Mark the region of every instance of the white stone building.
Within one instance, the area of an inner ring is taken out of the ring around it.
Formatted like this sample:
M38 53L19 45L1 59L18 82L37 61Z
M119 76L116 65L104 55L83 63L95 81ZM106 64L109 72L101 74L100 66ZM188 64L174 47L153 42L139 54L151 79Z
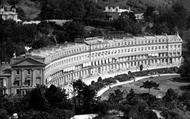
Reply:
M3 20L13 20L17 22L20 22L22 20L18 19L18 15L15 8L11 8L10 6L6 6L4 9L4 7L0 8L0 15Z
M182 40L179 35L161 35L157 36L132 37L115 38L107 39L100 37L88 38L84 40L84 43L76 43L70 44L70 43L50 48L46 48L38 50L33 51L31 55L38 55L45 58L45 64L46 64L44 72L44 78L49 86L52 84L62 87L75 81L81 78L86 84L90 84L93 76L96 80L100 76L112 74L117 74L130 71L139 71L139 66L142 64L145 70L146 69L162 68L169 67L180 66L181 62L182 54Z

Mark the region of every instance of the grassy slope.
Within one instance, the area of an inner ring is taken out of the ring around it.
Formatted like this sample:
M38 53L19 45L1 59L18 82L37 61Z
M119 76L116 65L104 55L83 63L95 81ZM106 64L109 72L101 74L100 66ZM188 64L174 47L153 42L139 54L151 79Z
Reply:
M110 89L104 93L101 97L102 101L103 100L107 99L110 93L114 92L114 90L119 89L123 91L124 91L124 93L125 97L128 91L129 93L130 89L135 89L133 90L137 93L148 93L148 89L142 88L139 87L142 86L144 81L149 80L153 80L153 81L158 83L160 84L159 88L160 90L151 89L151 94L155 95L155 96L159 94L163 94L164 95L166 91L170 88L174 89L177 93L181 94L184 90L181 90L180 87L182 86L186 86L190 84L186 82L182 82L178 80L173 79L180 76L162 76L160 77L150 78L141 80L134 83L127 84L120 86L115 87Z
M20 1L17 5L18 8L19 6L22 10L23 8L23 10L25 14L27 19L33 19L37 17L38 17L38 16L40 13L40 4L36 2L33 2L29 0L20 0Z

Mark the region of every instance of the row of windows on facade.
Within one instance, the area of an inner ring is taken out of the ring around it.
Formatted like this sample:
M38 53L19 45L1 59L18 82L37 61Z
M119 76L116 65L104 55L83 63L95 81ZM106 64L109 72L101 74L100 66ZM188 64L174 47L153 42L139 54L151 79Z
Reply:
M129 61L138 60L153 58L154 57L154 58L157 57L169 57L167 56L171 57L180 56L180 52L174 52L172 53L159 53L158 56L156 56L150 55L152 54L148 55L150 54L140 55L128 56L116 58L108 58L107 60L103 59L104 60L99 60L92 62L92 66L97 66L99 65L112 63L121 62Z
M89 47L83 47L85 46L78 48L73 48L72 50L68 50L58 53L54 55L52 55L52 58L51 56L50 61L53 60L54 60L60 57L61 55L61 57L69 55L76 53L87 51L89 50L89 49L93 51L93 50L105 48L110 47L126 46L131 45L139 45L146 44L159 43L163 43L167 42L167 39L160 39L154 38L156 39L139 40L133 40L129 41L117 42L102 44L94 45L90 45L90 49ZM174 38L174 41L178 41L177 37L175 40Z
M24 71L27 71L27 74L31 74L32 70L31 69L27 69ZM18 69L17 71L16 69L16 74L19 75L22 71ZM38 73L41 74L41 71L39 70L38 69Z
M57 85L63 82L67 82L69 80L70 82L75 79L72 78L80 77L81 76L79 72L74 72L76 73L71 73L67 75L66 73L63 78L63 76L64 75L62 75L55 77L51 78L54 79L58 79L56 80L52 80L50 83L55 85L56 83ZM156 62L156 64L160 63L158 64L165 63L172 63L172 58L169 58L170 59L160 59L148 60L144 60L144 64L151 65L151 64L155 64ZM131 67L138 67L143 63L141 62L137 61L139 62L134 62L128 63L128 66ZM174 61L178 61L181 59L179 58L173 58L174 59L176 60ZM112 64L116 66L114 67L116 68L118 67L114 64ZM89 73L89 71L86 71L86 73ZM114 68L111 64L110 67L111 65L113 69ZM156 61L160 60L159 61L159 62ZM82 69L81 72L83 71ZM95 70L94 72L96 72ZM60 78L61 76L62 78Z
M117 61L126 61L130 60L145 59L155 57L153 54L143 54L145 55L140 55L128 56L120 57L119 60L117 60L114 58L107 58L108 62L109 63L113 63ZM155 56L162 57L172 57L181 56L181 52L177 51L178 52L171 52L167 53L169 52L161 53L156 53L159 54ZM91 66L98 66L95 64L103 64L98 62L104 62L102 61L107 59L103 59L101 60L93 61L91 64ZM75 69L75 65L74 68L70 68L73 69ZM113 60L114 59L116 60Z
M13 83L14 86L31 86L32 82L31 84L32 80L30 79L28 79L23 82L21 80L15 79L15 81ZM41 81L41 77L37 77L39 78L36 78L36 85L38 84L42 84L40 83Z
M146 55L142 55L128 56L116 58L111 58L100 60L96 60L98 61L91 62L91 66L98 66L107 64L119 62L118 63L129 61L138 60L146 59L143 61L147 62L146 61L150 63L153 60L149 60L149 58L152 58L156 56L151 56L147 54ZM180 53L181 52L174 52L172 53L160 53L159 52L158 57L162 58L170 56L176 57L177 56L181 56ZM52 78L54 78L60 76L64 74L68 73L70 72L65 72L62 70L60 71L59 71L55 73L52 76L51 74ZM81 63L80 68L77 68L77 70L80 69L85 68L85 66L84 68L82 64ZM161 62L159 63L164 63L164 60L166 59L160 59ZM136 62L134 62L135 64L136 66ZM134 64L130 65L133 66L133 65Z
M28 93L29 92L31 91L28 89L16 89L16 94L20 95L24 95Z
M112 54L116 54L130 52L134 52L139 51L139 52L143 51L152 50L159 50L163 49L161 50L167 49L168 46L164 44L165 45L161 45L157 46L158 45L152 46L143 46L136 48L124 48L116 50L106 51L102 51L94 53L88 54L83 55L70 58L63 60L61 61L63 62L59 62L52 64L46 68L47 70L51 68L49 67L54 67L60 65L62 64L60 63L68 63L79 60L84 60L85 58L89 58L91 55L92 59L94 57L96 58L98 56L103 56ZM181 45L179 44L171 44L173 45L169 45L169 48L176 50L181 48Z

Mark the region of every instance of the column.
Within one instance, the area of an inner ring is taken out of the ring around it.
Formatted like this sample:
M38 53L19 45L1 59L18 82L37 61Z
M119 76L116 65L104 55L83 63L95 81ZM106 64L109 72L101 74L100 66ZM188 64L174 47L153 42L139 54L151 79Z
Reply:
M24 74L24 69L21 69L21 79L20 86L23 86Z
M34 87L36 83L35 70L33 69L31 69L31 86ZM39 83L42 84L42 81Z

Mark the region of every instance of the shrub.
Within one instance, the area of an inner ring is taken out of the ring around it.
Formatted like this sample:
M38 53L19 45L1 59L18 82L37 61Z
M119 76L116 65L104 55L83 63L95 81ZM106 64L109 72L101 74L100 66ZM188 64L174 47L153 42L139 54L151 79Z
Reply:
M101 81L106 85L109 85L113 83L117 83L116 82L115 78L107 78Z
M114 77L114 79L120 81L121 82L130 80L130 77L126 74L120 74L122 75L118 75Z
M177 93L172 89L168 89L164 97L163 98L166 102L170 102L176 100L178 97Z
M2 109L0 109L0 119L8 119L9 118L6 110Z
M102 81L102 78L100 76L97 81L100 82Z

